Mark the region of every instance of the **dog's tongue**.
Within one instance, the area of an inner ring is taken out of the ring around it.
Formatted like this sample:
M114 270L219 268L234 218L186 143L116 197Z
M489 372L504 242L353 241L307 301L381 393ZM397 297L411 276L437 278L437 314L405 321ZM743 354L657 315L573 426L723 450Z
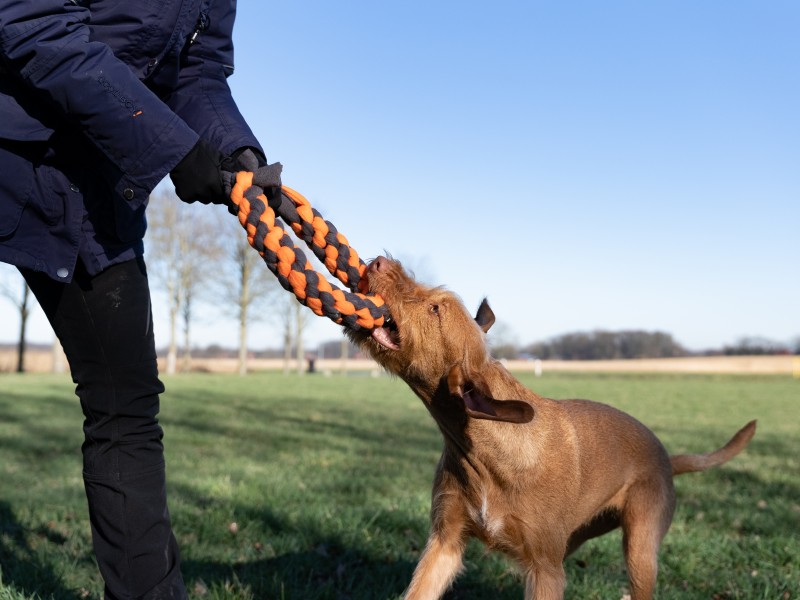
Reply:
M379 327L372 330L371 337L384 348L392 350L399 350L399 345L394 340L392 334L388 328L384 327Z

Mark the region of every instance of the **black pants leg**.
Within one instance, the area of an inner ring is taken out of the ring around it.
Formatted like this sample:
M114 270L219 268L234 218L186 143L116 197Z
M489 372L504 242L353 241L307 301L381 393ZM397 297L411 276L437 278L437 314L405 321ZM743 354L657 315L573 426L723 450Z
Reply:
M105 600L126 600L185 599L186 595L180 571L179 555L167 508L161 426L158 422L159 395L164 389L158 377L148 281L143 260L136 260L113 266L93 278L79 264L74 279L70 284L59 283L40 273L22 272L47 316L64 348L84 414L83 473L89 508L94 550L106 585Z

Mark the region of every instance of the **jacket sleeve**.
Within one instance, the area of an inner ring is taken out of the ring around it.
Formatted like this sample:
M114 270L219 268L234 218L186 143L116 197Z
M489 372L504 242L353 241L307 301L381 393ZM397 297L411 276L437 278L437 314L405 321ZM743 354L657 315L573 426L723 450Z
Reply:
M120 171L119 179L113 182L115 191L133 203L144 202L151 189L189 152L199 136L178 116L140 81L126 64L117 59L105 43L90 41L88 9L60 0L39 0L32 2L0 0L0 58L9 76L18 77L40 101L47 104L67 121L77 125L83 132Z
M177 89L167 100L167 104L204 138L227 155L240 148L251 147L258 149L263 155L263 150L233 100L226 78L233 74L233 50L232 33L236 10L236 0L212 0L204 3L200 20L205 22L205 27L200 27L194 40L183 55Z

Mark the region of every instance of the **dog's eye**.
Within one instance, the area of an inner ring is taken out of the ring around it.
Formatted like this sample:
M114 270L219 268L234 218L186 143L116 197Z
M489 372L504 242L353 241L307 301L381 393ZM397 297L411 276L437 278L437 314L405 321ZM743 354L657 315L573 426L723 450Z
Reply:
M429 308L431 314L436 315L438 316L439 312L439 305L437 304L431 304Z

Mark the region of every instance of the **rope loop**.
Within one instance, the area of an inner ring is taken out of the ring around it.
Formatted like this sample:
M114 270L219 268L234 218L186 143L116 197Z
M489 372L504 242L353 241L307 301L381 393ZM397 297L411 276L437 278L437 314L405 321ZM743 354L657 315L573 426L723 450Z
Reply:
M238 209L239 222L245 230L249 244L258 252L284 289L293 293L298 300L319 316L326 316L336 323L352 329L372 329L382 326L388 313L380 295L366 295L365 264L350 245L346 237L320 215L300 193L286 186L281 186L280 193L271 193L269 199L262 188L254 182L254 172L239 171L232 182L230 197L232 202ZM303 252L281 226L276 217L283 219L324 265L350 291L338 289L315 270Z

